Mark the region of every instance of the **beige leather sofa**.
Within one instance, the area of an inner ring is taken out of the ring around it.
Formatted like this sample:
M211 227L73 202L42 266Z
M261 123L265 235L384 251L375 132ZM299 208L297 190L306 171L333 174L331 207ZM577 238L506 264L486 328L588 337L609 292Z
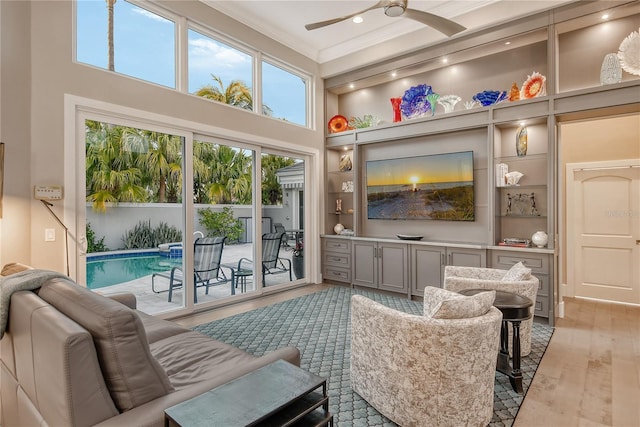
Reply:
M283 348L259 357L180 326L172 322L158 319L135 310L135 297L129 293L114 299L99 295L65 278L53 278L45 281L38 290L17 291L11 296L6 330L0 344L1 373L2 427L47 426L53 427L74 426L164 426L164 409L191 398L276 360L284 359L299 366L300 351L292 347ZM15 278L30 272L19 272Z

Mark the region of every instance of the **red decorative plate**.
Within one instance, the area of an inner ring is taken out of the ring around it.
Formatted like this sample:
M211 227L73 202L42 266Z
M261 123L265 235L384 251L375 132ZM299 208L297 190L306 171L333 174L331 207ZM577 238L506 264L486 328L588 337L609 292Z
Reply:
M335 133L344 131L349 129L348 121L345 116L340 115L335 115L329 120L328 125L330 132Z

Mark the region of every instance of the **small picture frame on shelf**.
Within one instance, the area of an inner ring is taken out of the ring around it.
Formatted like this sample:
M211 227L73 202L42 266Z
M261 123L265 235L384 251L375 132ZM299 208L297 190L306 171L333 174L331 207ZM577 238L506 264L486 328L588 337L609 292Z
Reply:
M346 182L342 182L342 188L341 186L342 191L346 193L350 193L354 192L354 185L353 181L344 181Z
M351 158L349 154L345 154L341 156L339 164L339 170L342 172L347 172L352 170L352 163Z

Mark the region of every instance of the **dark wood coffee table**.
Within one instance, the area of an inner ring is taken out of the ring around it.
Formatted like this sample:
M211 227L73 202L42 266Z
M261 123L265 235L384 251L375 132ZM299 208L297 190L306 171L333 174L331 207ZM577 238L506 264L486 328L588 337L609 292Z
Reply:
M504 291L496 290L496 296L493 305L501 311L503 315L501 330L500 349L498 357L496 370L508 376L511 384L514 390L519 393L523 393L522 377L522 373L520 369L521 361L520 326L521 322L531 317L530 308L534 303L528 298L514 293ZM512 364L509 363L508 336L508 327L507 322L511 322L513 327L512 336ZM458 292L464 295L473 295L490 289L469 289Z
M222 426L226 427L245 426L287 426L295 424L297 426L333 426L333 417L329 410L326 380L283 360L280 360L256 370L201 395L169 408L165 410L165 426L196 427Z

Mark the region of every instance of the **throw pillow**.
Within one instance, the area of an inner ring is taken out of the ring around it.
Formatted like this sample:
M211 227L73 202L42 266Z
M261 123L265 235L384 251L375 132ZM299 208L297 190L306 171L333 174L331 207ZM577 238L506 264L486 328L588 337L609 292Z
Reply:
M54 279L44 283L40 290L39 296L67 316L82 326L92 335L107 387L116 406L122 413L173 391L173 388L164 369L151 354L143 324L136 312L121 303L97 294L68 280Z
M518 262L512 266L510 270L508 270L502 278L501 281L506 282L510 282L521 281L530 279L531 275L531 269L527 268L522 262Z
M477 317L485 314L492 307L495 297L495 291L486 291L470 296L465 296L445 289L430 287L425 288L424 303L424 316L439 319L457 319Z

